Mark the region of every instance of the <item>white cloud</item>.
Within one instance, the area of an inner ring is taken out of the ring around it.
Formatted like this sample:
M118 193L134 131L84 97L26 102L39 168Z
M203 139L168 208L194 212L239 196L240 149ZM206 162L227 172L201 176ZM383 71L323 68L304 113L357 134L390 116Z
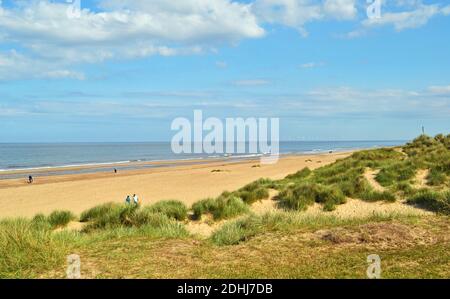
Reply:
M187 55L215 52L217 47L226 44L234 45L244 39L262 38L265 34L264 24L279 24L297 29L303 35L307 35L306 24L310 22L332 20L357 20L358 10L357 0L252 0L245 3L232 0L188 0L178 1L156 0L98 0L96 9L82 9L78 18L69 17L67 13L68 5L62 1L58 3L47 0L34 0L32 1L16 1L16 6L2 6L0 0L0 45L4 50L0 52L0 79L12 79L26 77L45 77L83 79L84 75L72 69L77 65L97 63L108 60L142 58L154 55L166 56ZM435 15L450 15L450 5L443 7L437 4L425 5L419 0L396 0L394 4L408 11L395 12L383 11L381 19L364 20L361 27L347 34L349 38L359 37L372 27L391 25L398 31L423 26Z
M390 25L394 26L395 30L399 31L407 29L416 28L420 27L428 23L429 20L440 12L440 9L438 5L425 5L419 4L414 10L399 12L386 12L382 13L381 18L370 18L363 21L363 26L368 27Z
M81 10L79 17L70 17L67 13L68 5L42 0L40 1L20 2L16 7L10 8L0 7L0 44L15 44L21 48L22 62L28 61L38 64L44 64L51 60L51 65L58 68L46 72L57 72L73 64L86 63L94 63L116 58L139 58L155 55L169 56L201 53L217 45L226 43L233 44L243 39L263 37L265 33L250 9L250 5L227 0L198 0L168 1L158 0L148 1L138 0L130 1L100 0L100 11ZM0 73L7 73L4 68Z
M256 0L252 6L254 13L258 16L261 21L271 23L276 23L295 28L303 35L306 36L307 32L303 25L309 22L325 19L355 19L357 11L355 2L357 0L327 0L322 3L317 3L317 1L303 0Z
M336 19L339 19L350 20L355 18L357 14L357 9L355 4L355 0L326 0L323 7L325 14L332 17Z
M0 80L29 79L37 78L60 79L64 78L69 79L84 80L85 78L84 74L79 72L63 69L60 64L56 62L37 59L37 60L21 54L14 50L0 52Z

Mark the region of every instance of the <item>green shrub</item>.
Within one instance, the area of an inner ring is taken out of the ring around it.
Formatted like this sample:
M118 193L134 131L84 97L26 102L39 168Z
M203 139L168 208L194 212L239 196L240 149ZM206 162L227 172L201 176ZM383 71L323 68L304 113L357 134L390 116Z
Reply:
M445 173L441 172L440 169L436 168L432 168L429 173L426 179L427 179L427 184L431 186L438 186L444 184L446 181L446 177Z
M219 246L230 245L236 245L242 242L246 241L260 232L261 228L261 224L258 217L254 216L251 216L246 218L237 220L224 224L219 230L215 231L211 237L212 242Z
M81 222L88 222L92 220L100 218L106 215L111 213L114 210L120 209L124 206L123 205L115 203L109 202L111 203L107 203L97 206L86 211L81 214L80 219Z
M171 201L163 201L156 203L149 207L144 208L150 212L157 213L161 213L171 218L175 219L179 221L183 221L187 218L188 210L188 209L185 204L179 201L173 200L169 200Z
M35 229L48 229L48 230L52 229L52 225L49 222L47 217L43 214L38 214L32 219L31 224Z
M53 228L64 227L71 222L71 221L76 219L75 215L74 215L69 211L54 211L48 216L47 220L48 222Z
M244 213L247 213L249 210L248 206L241 199L237 197L233 197L227 198L220 197L217 201L217 209L213 213L214 219L218 220L223 219L227 219L235 217Z
M288 210L292 210L303 211L307 209L311 205L315 202L316 185L312 184L304 184L291 186L280 192L277 198L278 200L278 207Z
M228 219L248 212L249 208L247 204L243 202L241 198L228 194L228 197L222 195L215 199L206 199L196 203L192 207L194 214L194 219L200 219L202 215L207 214L212 214L215 220Z
M395 183L411 179L415 177L417 168L412 162L408 161L406 162L394 163L380 170L375 179L383 186L390 186Z
M67 244L73 243L72 234L66 233L53 233L51 227L47 225L41 225L47 221L41 215L33 221L22 219L0 221L0 278L33 278L46 271L64 264L64 259L67 254ZM40 223L40 225L35 224Z
M207 213L212 213L216 208L216 199L212 198L208 198L197 202L192 205L193 214L193 218L197 220L201 219L201 216Z
M245 203L250 204L251 204L259 200L265 199L269 197L269 191L268 193L267 185L271 185L274 183L270 180L266 179L261 179L259 180L251 183L238 190L238 191L233 193L233 196L234 195L241 198ZM225 197L229 196L230 195L225 195Z
M122 226L129 226L129 220L133 217L135 212L140 207L133 205L115 205L109 208L103 208L99 209L102 213L95 213L95 218L90 218L90 222L84 229L85 232L90 231L96 229L107 229L116 228Z
M408 203L420 206L429 210L435 212L447 215L450 215L450 191L440 193L432 190L425 189L421 190L407 200Z
M286 176L286 179L291 180L299 180L307 178L312 172L308 167L305 167L305 168L299 171L294 174L289 174L291 175Z
M396 191L400 191L404 194L402 195L410 195L414 193L415 191L415 189L407 182L400 182L396 184L394 188Z
M357 198L361 194L367 190L370 189L370 186L366 179L365 179L361 176L359 176L355 178L352 178L352 180L344 181L339 182L337 185L341 190L345 196L350 197Z
M302 184L291 186L281 192L278 197L278 206L285 209L302 211L306 209L315 202L324 204L324 208L326 211L330 211L334 209L336 205L346 203L346 198L342 191L336 186L324 186L319 184L307 183L302 183Z
M364 192L360 195L360 199L370 202L381 201L395 202L396 198L394 194L389 191L382 191L382 192L371 190L369 191Z

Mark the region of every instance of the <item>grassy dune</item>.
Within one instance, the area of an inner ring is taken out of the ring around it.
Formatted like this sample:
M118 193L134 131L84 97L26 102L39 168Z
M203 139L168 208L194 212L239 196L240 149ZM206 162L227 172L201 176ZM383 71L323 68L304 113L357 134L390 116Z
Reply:
M356 152L351 156L313 171L306 168L281 180L261 179L233 192L225 192L218 197L201 200L189 208L177 200L164 201L147 207L109 203L85 211L78 217L67 211L57 211L48 216L38 215L32 219L13 219L0 221L0 278L24 277L64 277L66 256L75 253L81 256L83 277L208 277L212 278L239 277L265 278L338 277L363 278L365 274L367 254L377 253L382 257L383 277L401 278L406 277L450 277L450 246L448 234L450 224L450 136L439 135L433 138L423 135L399 149L379 149ZM434 212L433 216L422 216L403 214L375 214L369 217L351 218L338 218L327 213L345 204L349 198L370 202L383 202L387 205L397 201ZM276 210L262 214L253 213L252 206L255 202L268 199L270 192L276 192ZM186 225L206 222L216 227L212 235L205 239L189 233ZM312 216L304 213L318 203L325 212ZM419 182L417 173L422 170L428 172L424 182ZM74 222L82 227L78 230L66 229ZM370 171L377 185L366 178Z

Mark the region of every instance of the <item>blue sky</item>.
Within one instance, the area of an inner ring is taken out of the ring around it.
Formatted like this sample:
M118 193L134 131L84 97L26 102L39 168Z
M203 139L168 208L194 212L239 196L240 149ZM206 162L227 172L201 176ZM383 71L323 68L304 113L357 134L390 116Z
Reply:
M356 140L409 139L419 134L423 124L429 134L450 132L450 6L446 1L382 0L380 19L368 19L366 0L253 0L241 1L219 0L150 1L113 0L81 1L80 15L68 15L66 1L10 1L2 0L0 12L0 142L129 141L153 141L170 140L174 133L169 127L175 117L192 117L194 109L202 109L206 117L279 117L282 140Z

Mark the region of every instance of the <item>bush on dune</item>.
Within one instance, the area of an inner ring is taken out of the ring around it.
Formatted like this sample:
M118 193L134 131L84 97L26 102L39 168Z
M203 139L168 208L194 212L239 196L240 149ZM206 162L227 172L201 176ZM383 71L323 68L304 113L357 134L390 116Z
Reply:
M232 195L239 197L247 204L251 204L255 202L263 199L267 199L269 197L268 186L270 186L274 183L270 180L266 179L261 179L251 183L245 186L237 191L232 193Z
M316 202L324 204L324 210L329 211L334 210L336 205L342 204L346 202L346 197L338 186L327 186L311 183L303 183L298 185L289 186L278 195L278 206L284 209L291 210L303 211Z
M427 177L426 176L427 182L427 184L431 186L438 186L442 185L446 182L447 178L445 172L442 171L440 167L435 167L431 169Z
M196 203L191 207L194 213L194 219L201 219L201 216L205 214L211 214L215 220L228 219L248 212L249 208L247 204L243 202L241 198L235 196L231 193L226 193L214 199L211 198L200 201Z
M362 176L358 176L346 181L342 181L337 184L338 186L344 194L344 195L348 197L357 198L363 193L367 190L370 189L370 186L366 179L365 180Z
M75 215L69 211L53 211L48 217L48 221L53 228L64 227L72 221L76 219Z
M397 182L409 180L415 177L417 169L416 165L410 161L400 162L392 164L386 167L382 168L375 178L381 185L386 187L392 185Z
M160 213L165 215L170 218L180 221L184 221L187 217L188 211L188 209L184 203L180 201L172 200L168 200L170 201L163 201L156 203L149 207L144 208L144 210L154 213Z
M72 221L76 219L75 215L69 211L53 211L48 217L43 214L38 214L32 219L30 223L34 228L39 229L54 229L64 227Z
M422 189L414 195L407 199L407 203L420 206L431 211L447 215L450 215L450 191L438 192L426 189Z
M383 191L367 190L360 195L360 199L361 199L365 201L372 202L381 201L394 202L396 201L396 197L392 192L388 191Z
M313 172L307 167L305 167L305 168L293 174L288 175L285 179L290 180L301 180L307 178Z
M253 215L243 219L239 219L225 224L210 237L213 243L220 246L229 245L236 245L242 242L246 241L250 238L258 234L262 227L259 217Z
M111 203L106 203L92 208L82 213L80 217L80 221L83 222L89 222L89 221L97 219L111 213L115 210L122 209L123 205L115 203L109 202Z
M67 253L67 245L76 242L75 235L67 232L54 233L52 228L48 223L45 216L42 215L32 221L24 219L6 220L0 222L0 278L13 278L36 277L38 274L62 264Z
M97 230L112 230L128 228L137 229L143 228L157 230L164 230L168 228L180 229L184 227L174 219L160 212L152 211L151 208L147 209L142 209L138 206L132 205L120 205L110 210L106 213L101 214L90 222L82 231L86 233Z

